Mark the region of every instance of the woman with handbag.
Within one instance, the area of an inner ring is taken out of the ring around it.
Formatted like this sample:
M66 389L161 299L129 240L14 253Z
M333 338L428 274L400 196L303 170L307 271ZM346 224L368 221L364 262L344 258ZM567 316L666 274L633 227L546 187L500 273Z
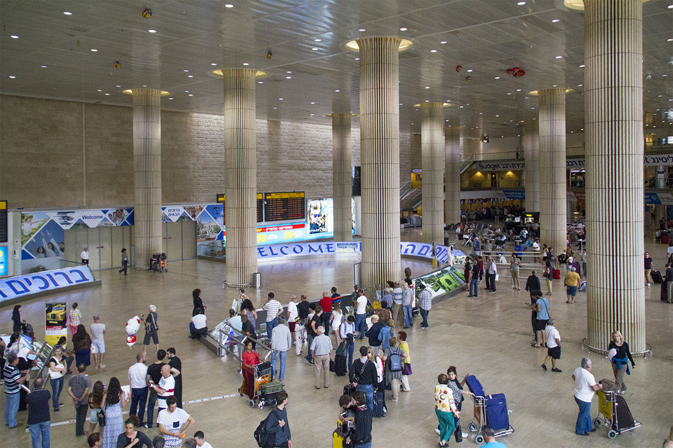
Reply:
M399 331L398 336L400 349L407 355L403 360L402 379L402 392L411 392L408 376L412 374L411 364L410 357L410 351L409 346L407 342L407 333L404 331Z
M59 398L64 386L64 379L66 368L66 364L62 357L63 349L59 346L55 346L52 356L49 361L49 372L50 382L52 389L52 403L54 412L59 412L60 403L59 402Z
M97 424L98 424L98 414L102 407L102 403L103 397L105 390L104 384L100 381L96 381L92 387L92 391L89 395L89 405L90 409L89 420L89 430L87 433L87 435L93 434Z
M448 446L448 442L455 429L455 422L454 418L460 418L460 414L454 402L453 393L448 385L449 381L448 376L442 373L438 377L438 383L435 387L434 395L435 397L435 411L439 422L440 438L439 447L444 447Z
M103 402L102 409L99 414L104 414L99 419L102 429L103 448L116 448L119 435L124 432L124 428L122 412L122 408L126 406L128 398L122 390L118 378L112 377L103 398Z

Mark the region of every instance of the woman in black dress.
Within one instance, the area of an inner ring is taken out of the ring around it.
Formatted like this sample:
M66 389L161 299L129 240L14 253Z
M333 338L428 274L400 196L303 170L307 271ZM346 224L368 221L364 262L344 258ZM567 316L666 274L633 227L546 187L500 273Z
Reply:
M21 310L21 305L15 305L13 309L12 315L13 327L13 333L21 333L22 329L22 323L20 314Z
M200 298L201 290L197 288L197 289L193 290L192 294L193 298L193 308L192 317L198 314L206 313L205 312L205 311L202 299Z

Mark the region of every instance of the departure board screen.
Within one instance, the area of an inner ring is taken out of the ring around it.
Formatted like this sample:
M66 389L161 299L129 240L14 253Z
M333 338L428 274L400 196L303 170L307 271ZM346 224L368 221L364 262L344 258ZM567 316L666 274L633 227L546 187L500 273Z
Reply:
M259 193L256 195L257 223L263 222L264 215L263 210L263 194ZM222 216L223 218L223 225L226 225L226 208L225 204L226 196L225 194L217 194L217 203L223 204Z
M265 193L264 198L264 221L268 222L272 221L295 220L304 220L306 216L305 211L306 207L305 200L305 192L282 192L280 193Z
M3 242L8 242L8 229L7 206L7 201L0 201L0 242L5 243Z

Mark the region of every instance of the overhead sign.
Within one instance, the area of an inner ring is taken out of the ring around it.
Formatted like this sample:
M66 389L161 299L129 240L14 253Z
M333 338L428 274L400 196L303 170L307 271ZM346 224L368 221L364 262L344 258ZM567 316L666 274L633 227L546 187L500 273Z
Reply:
M92 274L87 266L80 266L82 267L60 269L40 272L0 280L0 302L16 298L29 296L41 292L54 290L77 284L90 283L94 281Z
M8 230L7 207L7 201L3 200L0 203L0 243L8 242Z
M472 164L469 170L482 171L517 171L524 170L525 166L525 161L519 160L505 160L499 161L477 161ZM673 154L661 154L659 155L644 155L644 166L673 166ZM577 168L585 168L585 158L573 158L571 159L566 159L566 168L570 169Z
M282 192L280 193L264 193L264 221L268 222L273 221L302 220L305 219L306 213L305 192Z

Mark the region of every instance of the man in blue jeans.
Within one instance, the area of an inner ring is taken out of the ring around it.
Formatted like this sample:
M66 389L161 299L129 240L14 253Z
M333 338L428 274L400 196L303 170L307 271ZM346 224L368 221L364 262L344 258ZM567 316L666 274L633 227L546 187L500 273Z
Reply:
M362 345L359 350L361 356L358 360L354 361L351 369L349 373L349 378L353 386L355 386L356 390L365 393L367 405L373 412L374 389L374 385L378 383L377 371L374 363L368 359L368 347Z
M273 330L271 339L272 345L272 354L271 361L273 377L276 378L276 361L279 356L280 358L280 369L278 377L278 381L283 381L284 377L287 351L292 347L292 336L288 326L282 321Z
M42 378L37 378L34 383L34 388L32 392L27 395L26 400L28 407L28 427L32 441L33 448L50 448L50 414L49 409L50 405L49 401L51 396L50 392L44 389Z
M14 352L7 357L7 361L3 370L5 399L4 415L5 423L10 429L18 426L16 418L19 406L21 384L29 378L29 372L22 376L17 367L18 361L18 357Z
M275 296L273 292L269 292L266 304L262 307L267 312L266 319L266 327L267 337L271 339L273 330L276 325L278 325L278 318L283 311L283 307L279 301L275 300Z
M420 312L422 319L421 328L425 329L429 328L428 320L428 316L431 309L432 294L426 288L425 284L421 283L419 287L420 290L419 295L420 308Z
M148 394L148 387L147 382L148 368L145 364L147 359L145 354L141 351L139 351L136 357L137 362L128 369L128 377L131 389L131 398L130 415L135 415L139 418L140 426L144 425L145 410ZM150 424L153 420L149 420Z
M592 368L592 361L588 358L582 358L581 367L576 368L572 376L575 383L574 398L579 408L579 412L576 424L575 431L577 435L588 436L590 432L597 430L593 428L590 412L591 402L596 391L602 389L602 384L596 383L594 376L589 372Z

